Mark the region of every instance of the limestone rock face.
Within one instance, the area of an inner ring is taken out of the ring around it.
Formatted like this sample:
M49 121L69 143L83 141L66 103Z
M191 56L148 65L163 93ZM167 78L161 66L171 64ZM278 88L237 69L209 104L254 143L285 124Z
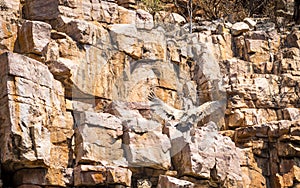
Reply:
M233 142L230 139L218 134L216 124L210 122L204 127L200 129L193 130L189 133L191 137L191 143L187 142L183 149L177 153L174 154L173 159L174 164L175 168L179 173L181 175L188 175L206 179L212 178L217 181L224 182L225 180L238 182L242 180L240 167L239 160L239 150L235 147ZM179 145L174 139L172 144ZM177 142L184 139L176 138Z
M118 138L123 134L121 121L117 118L109 114L102 113L83 112L75 116L75 123L77 128L75 129L76 133L75 139L76 143L75 151L76 159L76 163L99 162L106 165L107 164L121 163L122 165L123 159L122 140Z
M74 40L77 42L87 44L92 44L96 43L94 42L96 35L96 28L94 25L82 20L78 20L76 19L70 18L63 16L59 16L59 17L57 20L57 24L54 25L54 26L58 31L66 33L69 36Z
M123 139L125 145L124 145L127 158L130 165L136 166L143 167L143 166L150 167L157 169L162 169L167 170L171 167L171 163L170 150L171 146L170 141L167 136L161 133L155 131L152 131L139 135L129 132L125 134Z
M159 178L159 180L157 188L169 187L176 188L186 187L193 188L194 186L194 184L185 180L181 180L173 177L162 175Z
M50 41L50 39L51 25L48 24L43 22L35 21L25 21L22 25L22 26L19 32L19 38L20 52L23 53L32 53L41 55Z
M8 50L9 51L13 51L14 47L15 47L15 43L17 36L17 26L8 22L4 20L1 20L0 24L1 28L0 35L1 40L0 44L2 45L1 53Z
M26 2L24 9L26 19L31 20L40 20L40 21L56 19L59 14L58 8L59 2L59 0L41 1L43 0L31 0Z
M243 22L238 22L232 25L232 30L231 28L232 35L238 35L243 33L249 31L250 27L249 29L249 25Z
M284 18L277 17L277 24L266 18L247 18L242 21L234 23L222 20L207 21L199 20L193 24L192 33L188 32L187 20L178 12L169 12L174 5L167 1L166 11L157 11L153 15L143 9L143 3L132 0L112 0L108 1L92 0L1 0L0 5L0 73L0 187L36 188L63 187L218 187L234 188L247 187L275 188L300 186L299 168L300 160L299 138L300 134L300 88L300 34L298 26L285 25ZM275 3L286 11L291 11L282 0ZM201 107L205 104L219 104L214 109L212 105L206 111ZM288 0L289 6L294 3Z
M1 111L2 124L1 129L1 152L4 152L1 156L1 162L7 169L40 168L50 168L41 175L45 178L50 175L53 179L48 179L40 185L57 185L64 186L63 176L63 169L67 167L69 159L68 153L69 149L67 145L73 134L73 120L71 116L65 109L64 94L64 90L60 82L54 79L52 75L46 66L39 62L21 55L9 52L1 55L1 75L2 79L1 86L1 102L2 106ZM25 180L29 182L29 177L22 179L18 179L18 182L26 184ZM20 178L17 174L15 178Z
M77 186L97 186L111 184L120 184L126 186L130 186L131 184L131 172L129 169L118 167L103 166L85 165L78 165L74 170L74 185Z

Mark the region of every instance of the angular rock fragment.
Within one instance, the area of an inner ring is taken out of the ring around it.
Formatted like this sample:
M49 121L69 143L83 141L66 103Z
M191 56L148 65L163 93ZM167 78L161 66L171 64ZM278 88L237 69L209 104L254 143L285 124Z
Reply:
M131 56L135 58L140 58L142 54L142 47L143 43L137 39L137 29L134 25L130 24L114 24L109 28L112 41L114 43L117 45L118 50L123 51Z
M56 22L53 27L59 31L62 32L66 33L68 35L74 40L80 43L85 44L96 44L97 28L95 25L83 20L74 19L63 16L59 16Z
M148 12L141 9L138 9L136 12L136 27L140 29L147 29L149 30L153 28L154 26L153 16L149 13Z
M120 138L123 134L122 129L122 123L119 119L114 116L110 114L104 113L82 112L75 115L76 132L75 139L76 145L75 149L76 161L77 163L98 162L105 165L126 165L123 155L122 142Z
M31 53L41 55L50 41L51 39L51 25L48 24L44 22L36 21L25 21L22 25L22 26L19 32L18 39L21 54L22 53Z
M75 167L74 172L74 185L77 186L95 186L111 184L116 185L114 186L119 185L130 186L131 184L131 177L132 173L129 169L120 167L106 166L84 165L80 165Z
M2 134L0 135L1 158L2 165L9 171L26 168L48 168L45 176L52 176L57 178L47 180L47 185L65 186L62 169L67 167L69 159L69 149L67 145L73 134L73 119L71 115L65 111L64 92L61 83L54 79L47 66L35 60L18 54L8 52L0 55L1 71L1 101L0 101L2 108L0 109L1 125L0 130ZM23 180L19 180L21 185Z
M130 132L125 132L123 138L124 146L126 158L131 166L135 167L151 167L151 168L167 170L171 167L171 161L170 150L171 146L169 138L165 135L157 131L150 131L141 135Z
M46 1L42 0L27 0L24 7L25 18L29 20L40 20L40 21L56 19L59 14L58 6L59 4L59 0L50 0Z
M248 23L248 25L250 29L254 29L254 28L256 24L256 22L250 18L246 18L243 20L247 25Z
M248 31L249 31L250 27L249 29L249 25L243 22L238 22L234 24L233 23L231 30L232 35L236 36Z
M194 184L190 182L185 180L181 180L173 177L162 175L161 176L160 174L158 183L157 188L184 188L182 187L194 188L195 186Z
M213 178L219 181L224 181L225 179L229 179L235 182L238 182L242 180L241 175L241 171L239 161L239 152L232 141L227 137L218 134L217 129L217 125L210 121L206 126L199 129L195 129L186 134L191 134L190 141L186 140L186 145L179 152L174 154L172 160L175 167L178 171L180 175L187 175L202 178L208 179ZM175 140L172 140L172 147L178 145ZM182 142L182 139L177 139L177 142Z

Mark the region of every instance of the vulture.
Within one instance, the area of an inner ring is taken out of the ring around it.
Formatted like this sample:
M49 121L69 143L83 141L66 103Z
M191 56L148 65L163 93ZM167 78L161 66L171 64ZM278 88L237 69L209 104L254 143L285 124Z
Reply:
M150 106L152 113L167 121L171 120L175 120L179 122L175 126L176 128L182 132L186 132L187 131L196 124L204 118L210 115L218 110L222 109L224 105L224 101L221 100L217 101L212 101L206 102L203 104L199 106L193 106L188 109L184 110L180 110L173 107L167 104L157 97L153 91L152 90L148 96L148 99L150 103Z

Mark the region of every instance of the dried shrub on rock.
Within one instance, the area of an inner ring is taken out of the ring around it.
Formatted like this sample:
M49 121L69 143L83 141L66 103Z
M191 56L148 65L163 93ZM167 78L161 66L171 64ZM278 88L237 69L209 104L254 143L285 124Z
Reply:
M173 0L178 12L188 17L193 16L193 19L199 17L210 20L213 20L221 18L237 21L241 20L246 17L251 17L255 16L262 17L269 16L267 17L272 17L276 14L277 5L280 0ZM191 13L192 10L192 15Z
M153 15L157 12L158 12L162 10L163 10L163 6L164 6L162 2L159 0L142 0L138 1L139 8L145 9L146 10Z

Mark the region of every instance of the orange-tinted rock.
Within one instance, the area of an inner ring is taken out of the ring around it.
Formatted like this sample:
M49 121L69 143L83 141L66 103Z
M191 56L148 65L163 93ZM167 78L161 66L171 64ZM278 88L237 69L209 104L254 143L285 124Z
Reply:
M31 53L41 55L50 41L51 26L48 24L44 22L34 21L25 21L22 26L19 32L18 38L19 42L20 50L21 53Z
M107 166L107 167L103 166L85 165L81 165L74 168L74 185L77 186L95 186L111 184L118 185L130 186L131 184L131 177L132 173L129 169L118 167Z

